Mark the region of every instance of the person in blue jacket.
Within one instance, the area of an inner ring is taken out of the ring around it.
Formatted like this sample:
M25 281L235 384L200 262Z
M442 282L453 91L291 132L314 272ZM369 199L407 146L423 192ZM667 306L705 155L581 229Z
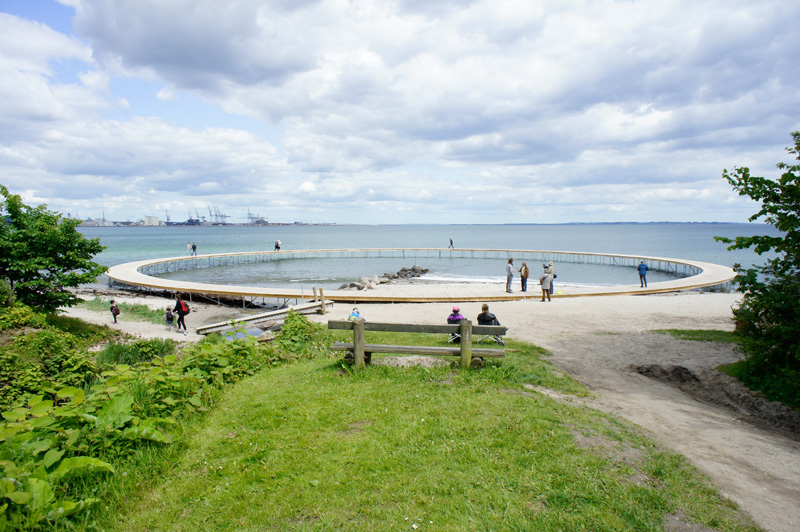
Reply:
M640 287L647 287L646 273L649 269L648 265L642 260L638 266L638 270L640 279Z

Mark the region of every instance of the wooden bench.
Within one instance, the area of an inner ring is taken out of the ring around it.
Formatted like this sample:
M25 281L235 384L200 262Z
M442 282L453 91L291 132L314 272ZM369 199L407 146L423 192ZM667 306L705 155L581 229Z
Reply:
M421 355L458 356L462 367L482 367L484 357L505 357L505 350L496 348L476 348L472 346L472 334L500 337L506 334L508 328L501 326L487 326L481 325L473 326L470 320L464 320L460 324L442 325L379 323L367 322L361 318L351 321L328 321L328 329L353 330L353 343L336 343L330 348L335 351L344 351L350 354L345 356L346 361L350 356L356 367L360 367L371 362L371 353L387 353ZM366 344L364 332L368 331L446 334L461 334L461 345L452 347Z

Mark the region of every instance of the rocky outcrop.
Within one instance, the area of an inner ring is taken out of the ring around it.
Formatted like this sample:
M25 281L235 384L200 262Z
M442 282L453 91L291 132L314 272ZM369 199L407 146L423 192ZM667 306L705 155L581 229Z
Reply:
M410 268L404 267L396 273L385 273L381 276L365 277L360 278L358 282L345 283L339 286L338 290L365 290L374 289L383 284L391 283L396 281L419 277L430 270L416 265Z

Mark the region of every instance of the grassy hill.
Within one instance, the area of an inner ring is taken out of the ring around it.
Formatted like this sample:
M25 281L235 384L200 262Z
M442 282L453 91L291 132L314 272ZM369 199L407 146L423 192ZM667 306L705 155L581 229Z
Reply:
M536 347L519 345L507 360L479 371L413 368L407 369L372 367L354 372L331 360L307 362L262 373L240 383L230 390L177 453L137 490L121 492L120 504L103 524L110 530L365 530L594 530L664 530L668 522L699 523L717 530L756 530L682 457L657 447L634 427L606 415L528 389L525 385L545 386L565 394L584 394L581 386L551 370Z
M89 326L75 320L40 316L21 306L0 311L0 381L8 406L0 426L0 530L229 531L315 530L558 531L759 530L682 457L657 446L631 424L581 406L587 390L546 363L547 353L535 346L508 340L509 356L480 369L368 367L356 370L329 355L330 333L294 314L271 346L245 340L226 342L217 337L172 353L174 343L125 339L105 327ZM368 342L445 344L445 335L372 333ZM114 340L98 354L90 345Z

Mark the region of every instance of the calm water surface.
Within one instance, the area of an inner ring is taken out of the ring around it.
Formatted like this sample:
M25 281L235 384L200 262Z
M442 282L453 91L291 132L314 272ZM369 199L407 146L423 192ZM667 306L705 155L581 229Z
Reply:
M363 226L171 227L81 228L83 234L91 238L99 238L106 249L95 260L107 266L138 260L186 255L186 242L196 242L198 254L272 250L275 240L281 240L283 250L360 248L447 248L452 237L456 248L524 249L613 253L691 259L731 266L735 263L747 265L763 263L765 259L748 250L728 252L725 245L714 241L713 236L735 237L759 234L779 234L772 226L758 224L581 224L577 225L437 225ZM171 274L172 278L202 282L267 286L337 288L341 283L413 266L411 258L376 259L295 259L232 267L206 268ZM504 279L505 260L417 259L430 271L427 277L432 280L455 281L496 281ZM637 283L639 278L634 268L557 263L558 282L567 285L608 285ZM670 278L658 272L650 272L648 279L654 282ZM529 263L532 277L538 277L542 265Z

